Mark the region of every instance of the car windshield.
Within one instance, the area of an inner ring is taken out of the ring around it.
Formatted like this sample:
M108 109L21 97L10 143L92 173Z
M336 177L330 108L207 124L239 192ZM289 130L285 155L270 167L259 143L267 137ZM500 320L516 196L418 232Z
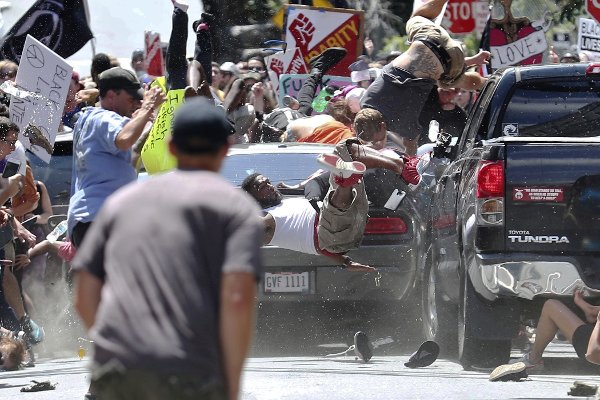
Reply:
M600 135L600 83L592 80L566 82L553 82L529 83L515 89L505 112L502 127L504 136L535 136L554 137L558 136L575 137L590 137Z
M228 181L239 187L245 178L245 177L253 173L258 172L268 177L273 184L284 182L291 185L297 184L305 180L312 174L319 169L319 165L316 160L317 154L313 153L256 153L252 154L234 154L227 157L221 172Z

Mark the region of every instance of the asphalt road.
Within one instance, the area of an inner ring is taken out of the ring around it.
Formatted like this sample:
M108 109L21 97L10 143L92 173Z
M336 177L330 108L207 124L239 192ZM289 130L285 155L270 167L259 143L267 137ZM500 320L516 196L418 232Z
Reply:
M376 317L370 318L355 310L336 311L310 310L298 313L292 305L287 312L280 306L277 312L271 308L261 308L258 333L244 372L241 399L251 400L290 399L306 400L327 398L328 400L371 399L574 399L566 394L575 379L600 386L599 369L578 360L569 344L551 344L545 355L545 370L520 382L488 382L489 371L465 371L453 360L440 358L428 368L408 369L403 365L420 342L419 334L407 310L400 311L401 317L385 314L386 318L381 317L383 311L370 312ZM51 351L51 337L46 343L39 346L40 359L35 367L13 372L0 372L0 399L65 400L82 399L88 385L89 375L86 368L89 354L81 361L77 355L78 344L72 341L60 351ZM324 357L328 354L343 352L352 342L353 334L358 328L368 332L371 341L385 343L375 349L373 359L367 365L351 356ZM23 393L19 390L33 380L57 383L55 390L35 393ZM520 352L514 351L513 356L518 356Z
M403 366L409 355L391 356L378 356L377 351L372 361L367 364L357 361L352 357L327 358L319 357L253 357L248 360L244 373L242 399L251 400L288 399L322 399L326 397L330 400L345 399L560 399L574 398L567 395L570 386L577 379L600 386L600 378L595 371L584 367L574 359L569 345L553 345L546 362L545 372L530 376L527 380L519 382L488 382L488 372L463 371L459 364L441 358L428 368L410 369ZM87 360L80 361L78 357L40 360L36 367L19 371L2 373L0 380L0 399L13 399L60 400L82 399L88 384ZM32 380L49 380L57 385L55 390L35 393L20 393L21 388Z

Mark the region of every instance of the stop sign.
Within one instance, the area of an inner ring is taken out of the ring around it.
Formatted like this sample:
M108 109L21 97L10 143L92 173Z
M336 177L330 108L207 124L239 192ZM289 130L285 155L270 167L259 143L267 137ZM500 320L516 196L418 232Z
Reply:
M600 22L600 0L586 0L586 7L589 14L598 22Z
M447 6L444 17L447 21L448 30L453 33L471 33L475 28L476 24L473 3L480 0L450 0ZM598 3L600 0L592 0Z

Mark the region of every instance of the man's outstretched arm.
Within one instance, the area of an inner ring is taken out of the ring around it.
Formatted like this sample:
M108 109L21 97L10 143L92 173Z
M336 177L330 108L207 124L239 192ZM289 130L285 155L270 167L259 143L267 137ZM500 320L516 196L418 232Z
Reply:
M341 254L330 253L326 255L340 265L343 265L346 270L353 272L373 272L377 271L376 268L353 261L349 256Z
M403 160L399 158L397 159L386 156L382 154L378 151L366 146L353 143L348 145L348 149L354 161L362 162L368 169L375 168L382 168L387 169L398 174L401 174L404 166Z

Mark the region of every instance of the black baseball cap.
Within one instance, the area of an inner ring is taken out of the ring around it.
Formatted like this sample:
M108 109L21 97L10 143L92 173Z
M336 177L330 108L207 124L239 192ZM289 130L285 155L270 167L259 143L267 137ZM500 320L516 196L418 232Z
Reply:
M101 93L105 93L108 90L125 90L133 97L138 100L143 100L144 90L141 86L141 84L137 77L132 71L119 67L114 67L102 72L99 76L99 89Z
M188 100L177 109L173 122L172 131L172 140L175 146L184 153L193 154L208 153L216 151L228 142L229 136L235 132L235 130L231 123L227 120L223 109L214 105L214 102L202 97L197 97Z

